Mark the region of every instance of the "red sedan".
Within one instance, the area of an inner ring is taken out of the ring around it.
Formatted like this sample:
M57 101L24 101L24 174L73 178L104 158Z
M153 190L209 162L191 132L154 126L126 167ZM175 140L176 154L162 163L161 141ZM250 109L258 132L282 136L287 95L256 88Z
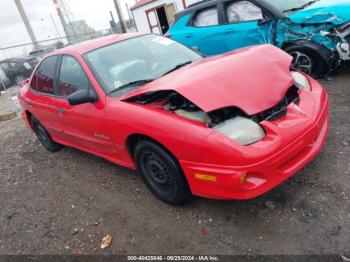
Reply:
M204 58L195 52L169 39L149 34L125 34L106 37L63 49L51 54L43 60L19 92L19 98L24 110L22 118L35 133L45 148L52 152L59 150L63 145L80 149L132 169L137 169L149 189L162 201L172 204L184 203L191 194L214 199L248 199L256 197L272 189L302 168L319 153L325 141L329 127L327 94L320 84L308 76L291 68L292 57L273 46L265 45L247 48L211 58Z

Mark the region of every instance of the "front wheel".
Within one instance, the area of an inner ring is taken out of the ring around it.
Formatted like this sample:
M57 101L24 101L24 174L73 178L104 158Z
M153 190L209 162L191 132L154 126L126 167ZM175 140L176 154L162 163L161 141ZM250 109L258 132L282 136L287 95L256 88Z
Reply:
M63 146L53 141L51 137L44 127L41 124L35 117L31 117L31 124L34 132L43 146L44 146L44 148L51 152L55 152L60 150L62 147Z
M148 140L142 140L135 145L134 155L134 159L137 165L139 172L145 183L152 193L158 197L163 202L173 205L178 205L187 202L191 194L190 190L184 175L176 159L162 147Z
M314 51L310 49L305 47L295 46L290 46L285 49L286 52L290 54L293 58L292 64L295 69L297 69L314 77L320 77L326 75L327 73L328 68L326 64L322 59L320 55Z

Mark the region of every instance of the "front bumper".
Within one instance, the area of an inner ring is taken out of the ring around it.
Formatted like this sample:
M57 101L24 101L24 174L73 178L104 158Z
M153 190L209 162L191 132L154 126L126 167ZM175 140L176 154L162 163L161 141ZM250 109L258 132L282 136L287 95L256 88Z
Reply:
M328 110L329 104L327 98L318 110L317 115L311 125L301 134L291 142L276 151L258 163L247 166L218 166L179 161L182 167L189 183L192 193L198 196L216 199L249 199L257 197L272 189L293 175L301 169L317 155L321 150L325 142L329 129L329 121ZM197 179L198 174L211 178L205 181ZM242 174L246 177L242 184Z

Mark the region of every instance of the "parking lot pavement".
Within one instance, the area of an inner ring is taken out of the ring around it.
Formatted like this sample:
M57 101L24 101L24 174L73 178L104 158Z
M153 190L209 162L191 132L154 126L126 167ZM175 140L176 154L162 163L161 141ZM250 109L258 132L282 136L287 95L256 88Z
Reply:
M0 254L100 254L104 252L115 254L292 254L350 254L350 145L350 70L339 74L331 81L323 83L328 90L331 102L331 131L323 151L299 173L269 193L257 199L248 201L218 201L195 198L184 207L172 207L160 202L151 195L137 175L131 171L77 150L66 148L54 155L45 151L31 132L27 130L20 118L0 123L0 197L1 201L0 218ZM112 244L108 251L101 251L99 247L101 240L108 233L114 238Z

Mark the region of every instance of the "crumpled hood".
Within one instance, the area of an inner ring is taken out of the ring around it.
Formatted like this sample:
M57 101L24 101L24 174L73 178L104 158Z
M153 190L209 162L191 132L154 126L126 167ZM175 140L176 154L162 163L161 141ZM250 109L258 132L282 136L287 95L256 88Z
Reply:
M294 82L289 70L292 59L288 54L271 45L262 45L237 50L223 55L202 59L156 80L122 97L121 100L125 100L148 92L164 90L174 90L192 102L204 111L208 112L227 107L238 107L249 115L253 115L266 110L276 105L283 97Z
M350 0L321 0L304 9L294 13L288 17L295 23L304 24L327 23L331 23L335 25L339 25L350 21Z

